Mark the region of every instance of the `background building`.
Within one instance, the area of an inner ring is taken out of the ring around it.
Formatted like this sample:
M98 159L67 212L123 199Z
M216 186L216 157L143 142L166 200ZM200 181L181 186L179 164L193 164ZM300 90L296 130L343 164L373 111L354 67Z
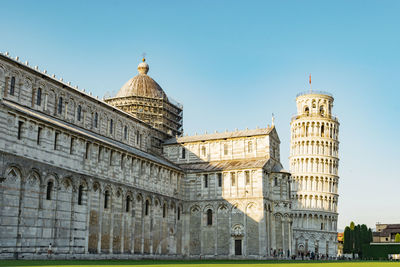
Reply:
M395 240L396 234L400 234L400 224L385 224L377 223L376 226L376 232L373 232L373 243L391 243L395 242Z

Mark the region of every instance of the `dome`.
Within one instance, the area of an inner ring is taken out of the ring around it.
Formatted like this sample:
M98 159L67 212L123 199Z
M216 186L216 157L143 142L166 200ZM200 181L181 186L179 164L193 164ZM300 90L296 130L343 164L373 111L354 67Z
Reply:
M139 74L131 79L123 85L115 97L126 97L135 96L151 98L157 98L168 99L165 93L162 89L157 82L156 82L150 77L147 74L149 67L144 58L142 62L138 65L138 70Z

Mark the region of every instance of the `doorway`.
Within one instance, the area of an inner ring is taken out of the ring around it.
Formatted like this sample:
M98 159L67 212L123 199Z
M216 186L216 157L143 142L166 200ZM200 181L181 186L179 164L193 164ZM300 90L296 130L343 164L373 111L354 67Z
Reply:
M239 240L235 240L235 255L242 255L242 241L240 238Z

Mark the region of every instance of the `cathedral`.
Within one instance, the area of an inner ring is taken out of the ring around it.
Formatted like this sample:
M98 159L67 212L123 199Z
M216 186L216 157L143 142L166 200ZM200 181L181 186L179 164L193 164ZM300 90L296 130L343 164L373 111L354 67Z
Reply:
M39 259L48 257L49 246L52 251L51 258L70 259L102 259L183 258L259 259L282 258L311 254L335 257L337 252L338 154L338 119L332 115L333 97L328 93L312 91L297 95L297 115L291 119L290 171L285 170L280 161L280 140L274 124L265 128L239 130L188 136L183 134L183 106L170 98L156 81L148 75L149 67L144 58L138 66L138 74L125 83L116 95L110 98L100 99L64 81L5 53L0 53L0 259Z

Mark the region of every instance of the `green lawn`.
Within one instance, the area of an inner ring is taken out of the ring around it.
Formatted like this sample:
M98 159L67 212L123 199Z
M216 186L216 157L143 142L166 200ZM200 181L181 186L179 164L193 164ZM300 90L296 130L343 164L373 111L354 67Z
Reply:
M0 266L91 266L89 267L98 266L122 266L120 267L147 265L145 267L158 267L167 266L169 267L179 265L179 267L226 267L231 266L240 267L244 266L261 267L265 266L268 267L276 266L283 267L287 266L294 267L306 267L310 265L328 267L371 267L400 266L400 262L380 262L376 261L366 262L334 262L312 261L257 261L239 260L235 261L231 260L205 260L179 261L167 260L163 261L143 260L139 261L125 260L91 260L93 261L85 260L25 260L4 260L0 262Z

